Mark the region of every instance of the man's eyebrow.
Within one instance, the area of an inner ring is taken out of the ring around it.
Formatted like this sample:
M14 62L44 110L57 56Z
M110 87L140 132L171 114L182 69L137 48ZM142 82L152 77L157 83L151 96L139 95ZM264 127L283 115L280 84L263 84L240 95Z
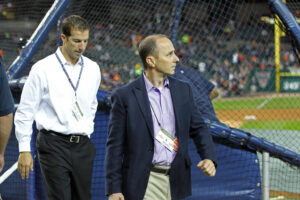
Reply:
M175 53L175 48L174 50L170 50L167 54L170 54Z
M87 41L89 39L83 39L73 38L73 40L80 41Z

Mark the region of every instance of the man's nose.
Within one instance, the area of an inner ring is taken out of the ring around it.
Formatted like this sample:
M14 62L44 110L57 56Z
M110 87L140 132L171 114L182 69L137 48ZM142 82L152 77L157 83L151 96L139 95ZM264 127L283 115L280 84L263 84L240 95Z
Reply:
M177 55L175 55L174 58L174 62L177 62L175 63L179 62L179 59Z
M79 43L79 48L82 49L85 47L85 42L84 41Z

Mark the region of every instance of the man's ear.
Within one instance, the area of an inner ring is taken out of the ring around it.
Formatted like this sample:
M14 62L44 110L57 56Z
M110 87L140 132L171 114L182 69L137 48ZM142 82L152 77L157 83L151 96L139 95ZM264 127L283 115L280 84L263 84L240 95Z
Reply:
M63 42L66 38L66 35L62 34L61 35L61 39Z
M153 67L155 67L155 58L152 56L148 56L146 57L146 61L148 65L148 66Z

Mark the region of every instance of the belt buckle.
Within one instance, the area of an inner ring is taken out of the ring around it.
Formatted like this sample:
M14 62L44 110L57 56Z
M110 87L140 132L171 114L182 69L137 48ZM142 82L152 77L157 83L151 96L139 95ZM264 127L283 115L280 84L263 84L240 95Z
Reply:
M73 143L79 143L80 140L80 136L78 136L72 135L70 138L70 142Z

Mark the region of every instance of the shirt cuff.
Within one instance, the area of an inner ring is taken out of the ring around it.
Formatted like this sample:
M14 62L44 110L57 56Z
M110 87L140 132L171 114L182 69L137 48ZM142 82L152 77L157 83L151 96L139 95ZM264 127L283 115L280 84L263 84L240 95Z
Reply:
M31 151L30 142L19 142L19 152L30 152Z

